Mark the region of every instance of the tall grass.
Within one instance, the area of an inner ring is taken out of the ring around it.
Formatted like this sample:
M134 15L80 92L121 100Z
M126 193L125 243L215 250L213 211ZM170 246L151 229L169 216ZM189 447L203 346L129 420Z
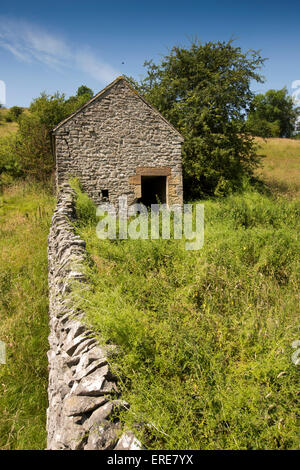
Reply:
M85 241L94 265L87 267L93 287L90 291L77 293L87 313L88 322L99 332L99 336L120 346L120 355L113 359L112 365L119 378L123 397L130 402L130 410L122 416L124 425L134 429L147 448L160 449L294 449L299 447L298 424L298 371L291 359L293 341L300 338L299 325L299 254L300 202L272 198L250 190L243 194L233 195L223 199L205 202L205 241L203 249L196 251L185 251L183 241L171 240L98 240L91 220L77 228ZM82 213L84 203L79 197Z
M257 171L257 175L265 181L273 193L286 196L290 198L300 198L300 140L273 138L266 139L256 138L259 148L259 152L265 155L262 168Z
M95 213L88 198L82 193L78 199L78 211L81 221L78 229L87 242L93 265L87 267L94 288L85 298L79 293L91 323L103 339L119 344L121 353L112 364L120 379L120 387L131 405L130 411L123 416L124 425L134 428L148 448L175 449L200 449L248 448L281 449L298 447L297 429L298 409L297 370L291 359L291 342L299 338L299 266L296 254L299 249L299 202L272 198L248 190L242 195L234 195L224 199L205 202L205 245L199 252L186 252L182 242L172 240L142 241L99 241L95 235ZM54 200L46 187L20 183L7 189L0 197L0 339L7 344L7 365L0 365L0 449L43 449L46 441L45 415L47 402L48 297L47 284L47 238ZM260 174L274 192L294 198L300 195L299 142L282 139L260 141L265 158ZM0 135L16 131L15 123L0 123Z
M17 132L19 125L15 122L7 122L6 120L9 113L9 109L0 108L0 138L5 137L13 133Z
M0 198L0 339L6 343L7 351L7 364L0 367L0 448L6 450L19 449L44 449L46 442L46 416L48 372L47 368L48 304L47 269L47 240L50 219L54 205L54 198L50 195L50 191L40 185L32 185L28 183L21 183L6 190Z

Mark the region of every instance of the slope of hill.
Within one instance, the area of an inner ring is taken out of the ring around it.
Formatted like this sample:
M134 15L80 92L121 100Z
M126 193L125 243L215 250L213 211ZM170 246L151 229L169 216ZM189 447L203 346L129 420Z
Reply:
M259 152L265 155L263 162L263 167L257 171L257 175L263 179L270 188L273 193L284 195L295 198L296 197L300 197L300 140L273 138L266 139L256 138L259 148Z
M6 122L0 121L0 138L3 137L10 135L12 133L16 132L18 128L18 124L15 122Z

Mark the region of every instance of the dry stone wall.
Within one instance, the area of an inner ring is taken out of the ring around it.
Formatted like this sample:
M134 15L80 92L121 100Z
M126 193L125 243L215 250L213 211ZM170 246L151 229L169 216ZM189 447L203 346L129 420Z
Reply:
M83 289L89 288L84 272L84 261L86 257L85 242L75 233L71 222L75 216L75 194L68 185L63 185L58 196L58 202L53 216L49 238L48 258L49 268L49 294L50 332L49 339L50 349L48 353L49 369L49 381L48 392L49 406L47 412L47 450L104 450L108 449L123 450L135 450L140 448L140 444L131 432L121 432L121 426L117 418L118 409L129 406L119 397L117 382L111 373L108 361L109 354L116 354L116 349L113 345L100 346L91 330L84 325L84 313L76 308L73 294L74 282L79 283Z

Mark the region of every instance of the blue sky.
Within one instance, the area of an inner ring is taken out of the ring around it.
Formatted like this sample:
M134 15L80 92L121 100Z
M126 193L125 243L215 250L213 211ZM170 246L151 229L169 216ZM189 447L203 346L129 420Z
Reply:
M119 75L126 74L139 79L144 73L143 62L152 58L158 62L161 56L167 54L173 45L188 45L191 38L198 37L202 42L235 39L235 44L245 51L249 49L260 49L262 56L269 59L262 71L267 80L265 84L253 84L253 91L260 92L272 88L278 89L287 86L290 93L293 80L300 80L300 3L293 0L288 2L263 0L250 2L238 1L218 1L214 0L198 1L185 0L161 1L154 0L150 2L123 0L105 1L83 0L19 1L12 0L1 6L0 15L0 79L6 83L6 105L28 106L31 100L45 90L49 95L58 90L69 95L74 94L80 84L86 84L96 93Z

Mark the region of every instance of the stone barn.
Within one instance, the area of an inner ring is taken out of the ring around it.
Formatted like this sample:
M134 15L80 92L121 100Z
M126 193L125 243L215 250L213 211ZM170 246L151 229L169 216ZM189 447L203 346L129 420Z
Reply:
M83 106L53 129L53 143L56 161L56 182L58 187L72 176L78 177L83 188L96 204L108 201L118 206L118 196L127 195L128 205L140 201L147 205L158 202L169 204L182 204L183 199L182 180L182 167L181 146L184 138L165 118L142 97L135 90L125 78L119 77L91 99Z

